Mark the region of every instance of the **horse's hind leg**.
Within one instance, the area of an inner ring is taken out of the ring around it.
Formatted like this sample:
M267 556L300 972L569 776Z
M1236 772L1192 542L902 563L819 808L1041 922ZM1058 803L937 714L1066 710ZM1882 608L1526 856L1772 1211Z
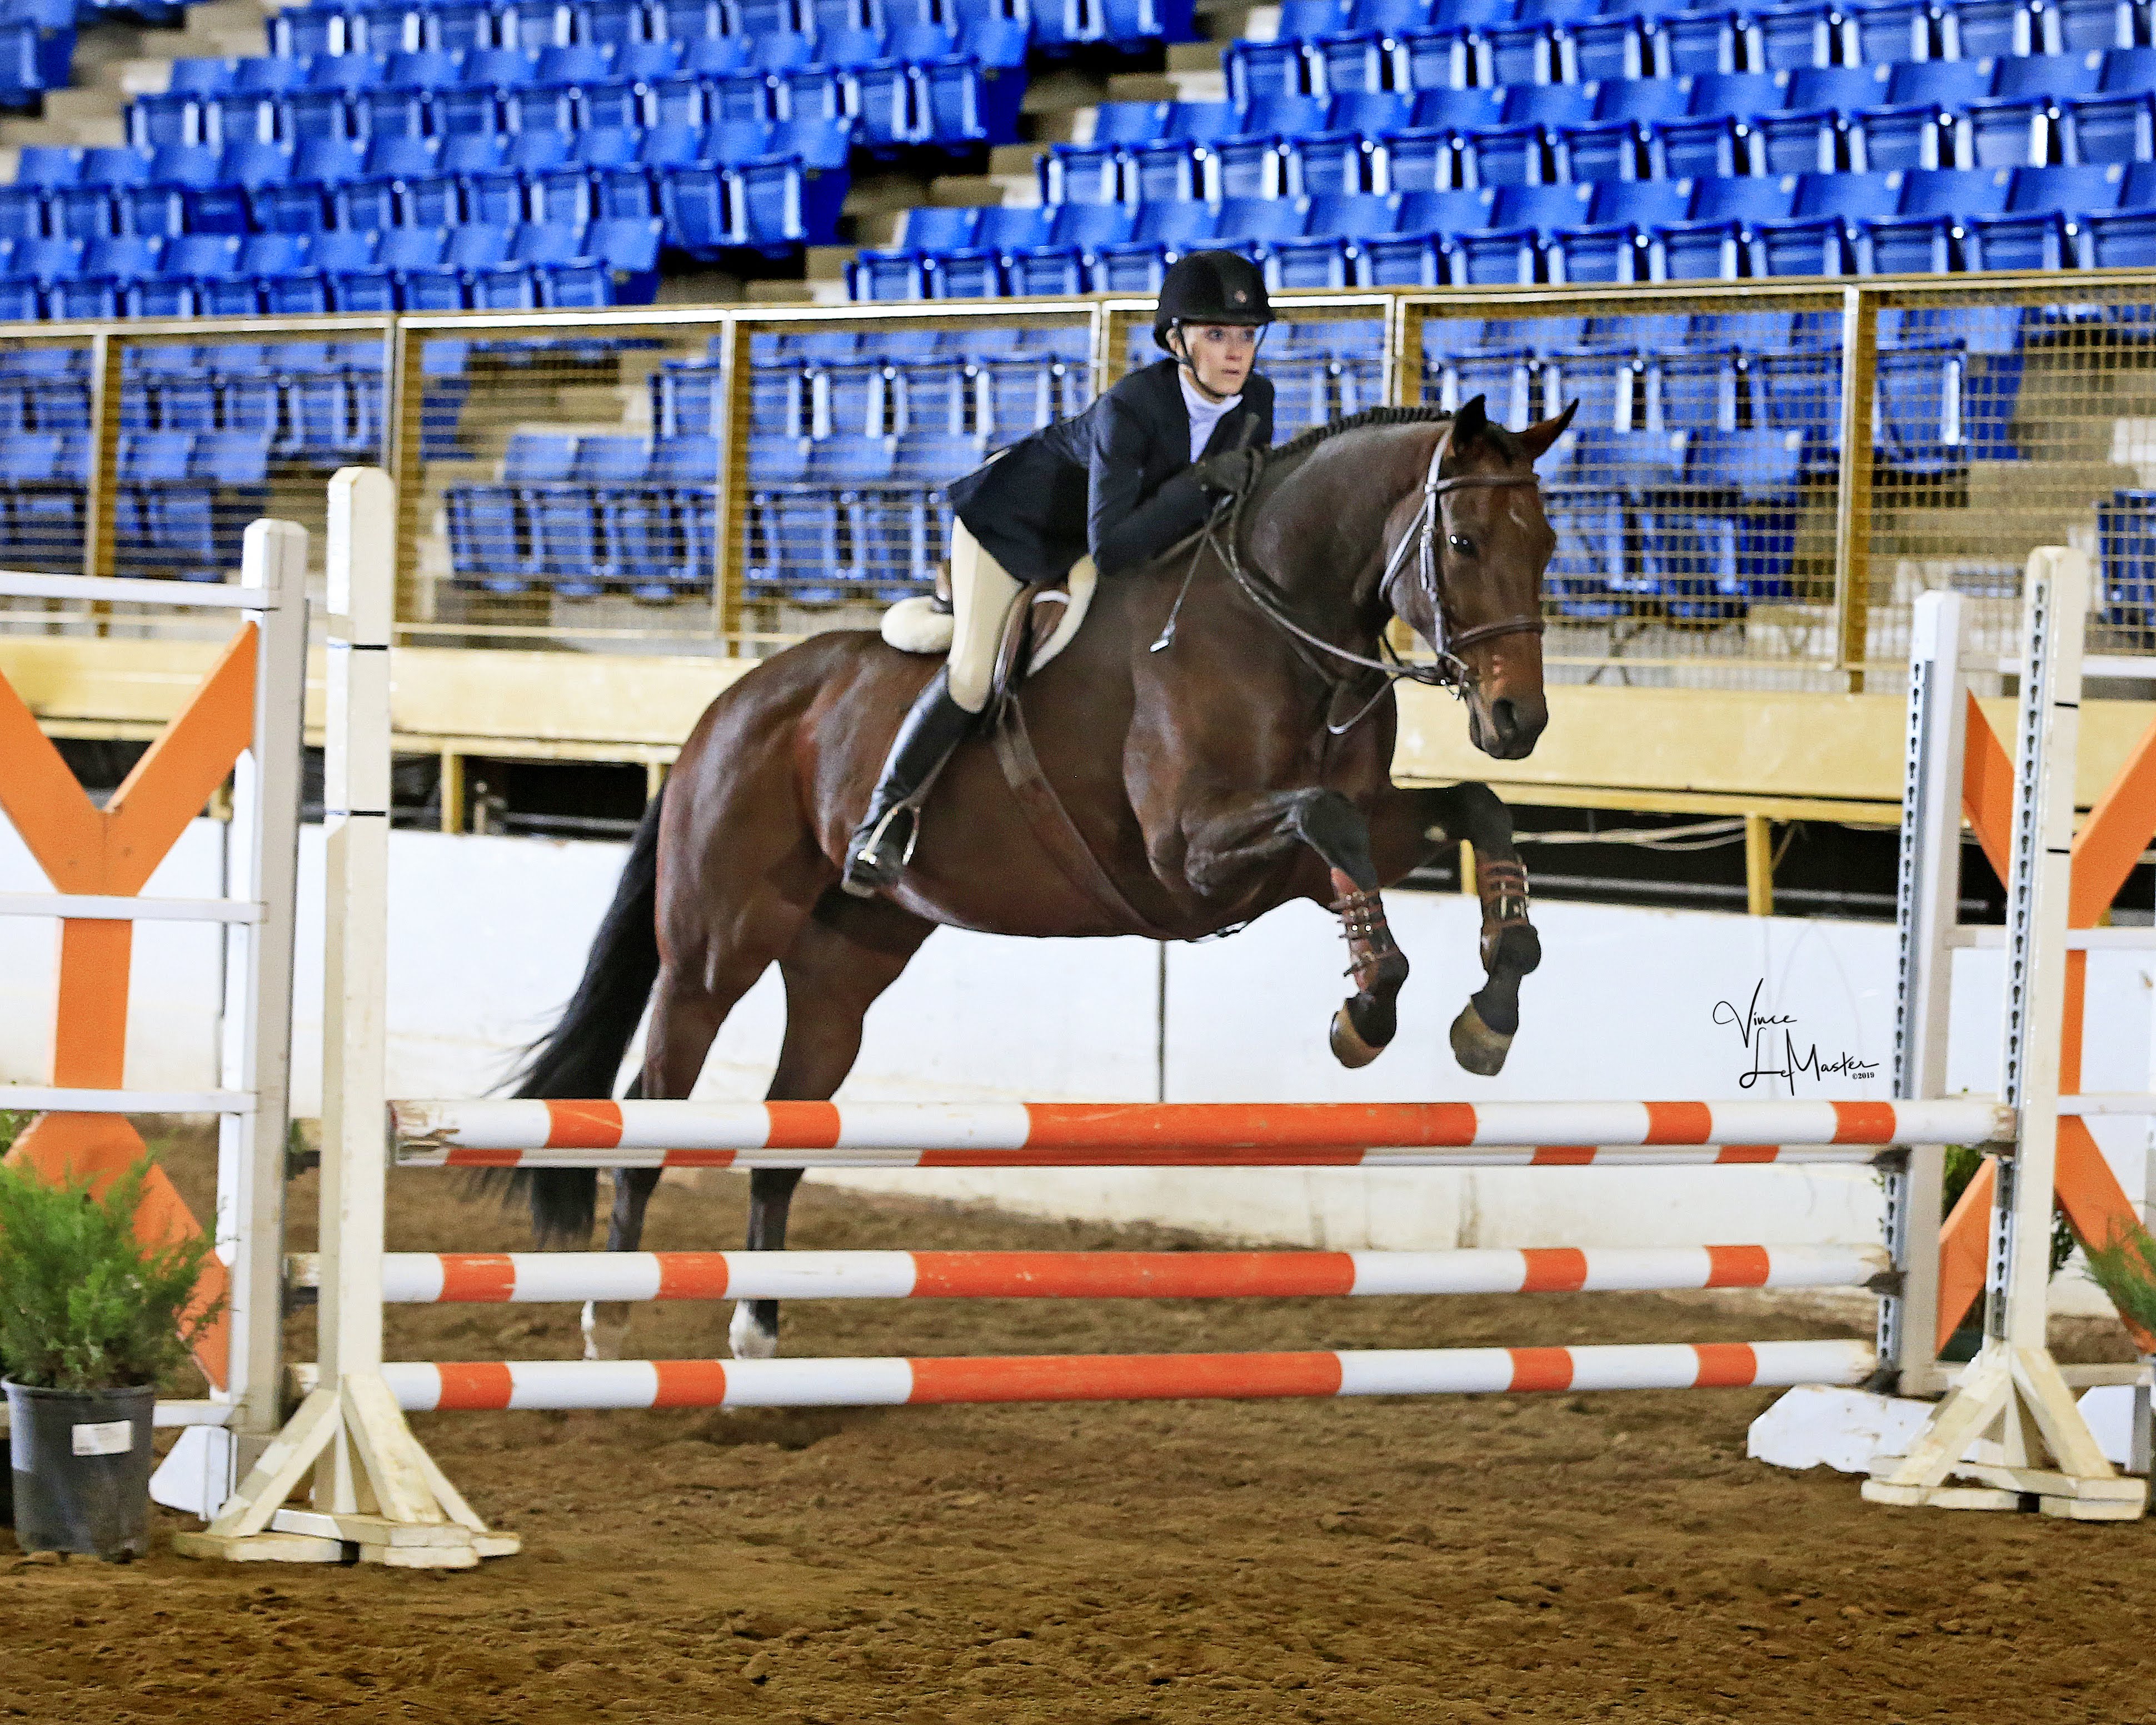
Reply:
M1379 865L1387 879L1398 879L1448 842L1467 841L1474 846L1481 916L1480 952L1487 978L1484 987L1472 995L1451 1026L1450 1042L1459 1065L1478 1076L1494 1076L1502 1070L1519 1024L1519 983L1542 960L1539 937L1530 921L1527 875L1513 840L1510 812L1492 791L1482 784L1466 783L1441 788L1394 791L1378 804L1370 824Z
M882 901L855 899L828 892L779 963L787 996L787 1024L779 1060L767 1098L774 1101L824 1101L833 1095L849 1073L859 1052L865 1014L873 1003L899 975L935 925ZM747 1246L752 1250L783 1250L790 1201L803 1174L800 1169L756 1170L752 1175ZM778 1303L772 1301L737 1301L729 1329L729 1343L737 1358L768 1358L778 1353Z
M711 933L683 943L690 956L665 962L653 993L644 1068L628 1091L631 1096L685 1098L690 1096L719 1029L735 1005L792 940L805 916L773 895L729 927L757 931L753 940L732 940ZM633 1251L639 1247L647 1206L661 1175L659 1168L616 1169L607 1245L608 1251ZM586 1358L621 1358L633 1307L627 1302L587 1302L582 1317Z

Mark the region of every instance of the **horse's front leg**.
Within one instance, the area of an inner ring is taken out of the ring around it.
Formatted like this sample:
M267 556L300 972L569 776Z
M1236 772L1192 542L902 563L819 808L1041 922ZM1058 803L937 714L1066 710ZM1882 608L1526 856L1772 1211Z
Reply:
M1487 786L1470 783L1433 789L1392 789L1379 801L1369 820L1373 851L1382 879L1396 881L1446 845L1464 840L1473 845L1481 916L1480 950L1487 979L1483 988L1472 995L1451 1027L1450 1041L1462 1068L1485 1077L1501 1071L1518 1027L1518 984L1542 961L1539 937L1531 922L1527 875L1513 841L1510 812Z
M1385 920L1369 823L1353 803L1336 791L1311 788L1261 795L1214 813L1188 828L1184 873L1201 891L1225 887L1242 869L1268 861L1298 845L1314 851L1327 868L1330 894L1322 899L1340 918L1351 957L1348 971L1356 989L1333 1016L1329 1039L1332 1050L1342 1065L1356 1069L1373 1061L1397 1034L1397 998L1410 968Z

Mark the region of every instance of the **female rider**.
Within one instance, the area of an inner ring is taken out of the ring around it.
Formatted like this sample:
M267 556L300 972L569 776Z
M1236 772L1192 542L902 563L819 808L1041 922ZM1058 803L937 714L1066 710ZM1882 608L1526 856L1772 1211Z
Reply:
M1060 583L1084 558L1106 577L1138 567L1201 527L1218 498L1248 489L1273 434L1274 388L1254 367L1262 330L1272 320L1262 273L1238 254L1206 250L1182 257L1167 272L1154 318L1154 341L1171 357L1128 375L1081 414L1035 432L947 488L954 513L950 559L954 631L949 658L903 719L865 814L850 840L843 887L865 898L895 884L911 852L921 802L938 772L986 705L995 654L1010 609L1028 584Z

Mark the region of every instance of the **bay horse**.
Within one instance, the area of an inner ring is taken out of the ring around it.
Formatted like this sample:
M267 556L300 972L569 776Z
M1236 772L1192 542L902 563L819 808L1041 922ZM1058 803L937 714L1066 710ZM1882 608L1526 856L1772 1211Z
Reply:
M1573 410L1517 433L1491 424L1479 397L1450 416L1429 408L1375 408L1306 433L1268 452L1256 485L1199 535L1142 568L1103 580L1076 639L1014 697L1038 747L1039 771L1105 882L1089 893L980 737L964 742L936 785L909 868L886 896L860 901L838 889L844 849L901 716L941 661L896 650L865 630L821 634L764 661L714 699L640 824L578 988L557 1024L528 1052L519 1096L608 1097L648 1003L650 1019L635 1096L686 1098L727 1014L772 963L784 980L787 1024L769 1100L829 1100L856 1061L865 1014L939 923L1028 937L1130 935L1193 941L1231 930L1293 899L1314 899L1340 915L1355 992L1332 1021L1332 1049L1346 1065L1364 1065L1392 1040L1408 964L1386 925L1380 893L1450 843L1472 842L1483 913L1479 952L1487 977L1452 1026L1455 1055L1470 1071L1495 1073L1517 1027L1519 982L1541 959L1508 812L1485 785L1402 789L1390 783L1399 675L1449 681L1465 702L1471 742L1498 760L1526 757L1546 725L1539 590L1554 545L1532 465L1568 426ZM582 1243L594 1219L593 1170L521 1171L539 1243ZM780 1250L799 1169L753 1172L747 1247ZM608 1249L635 1250L659 1169L616 1171ZM778 1345L776 1302L739 1302L729 1332L737 1357L770 1358ZM1437 670L1388 660L1383 636L1398 617L1437 653ZM618 1352L628 1307L587 1308L588 1352Z

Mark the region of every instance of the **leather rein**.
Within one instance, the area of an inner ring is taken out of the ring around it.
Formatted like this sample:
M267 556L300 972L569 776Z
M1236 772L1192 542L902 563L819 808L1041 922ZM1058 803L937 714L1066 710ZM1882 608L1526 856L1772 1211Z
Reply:
M1208 520L1199 551L1210 545L1241 592L1267 619L1289 636L1305 664L1326 675L1307 649L1358 669L1378 671L1387 679L1374 696L1344 724L1326 723L1331 735L1343 735L1362 721L1399 680L1446 688L1464 700L1473 674L1459 654L1476 643L1510 634L1545 632L1541 614L1520 614L1457 631L1449 623L1437 547L1445 497L1460 490L1540 486L1536 474L1440 475L1450 444L1449 434L1433 450L1418 511L1390 552L1377 593L1389 610L1399 614L1391 593L1406 569L1408 552L1414 549L1416 574L1430 600L1436 662L1429 665L1402 660L1383 631L1378 636L1380 658L1360 654L1329 640L1297 622L1271 579L1245 567L1240 552L1240 523L1247 493L1234 497L1231 508ZM1173 617L1157 649L1173 635ZM1219 530L1224 515L1225 536Z

